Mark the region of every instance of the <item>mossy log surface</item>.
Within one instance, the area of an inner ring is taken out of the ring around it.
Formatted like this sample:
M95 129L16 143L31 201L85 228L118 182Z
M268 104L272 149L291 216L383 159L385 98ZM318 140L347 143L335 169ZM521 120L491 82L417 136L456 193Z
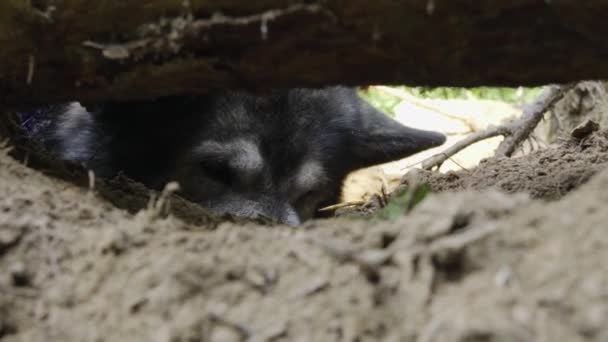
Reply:
M251 0L121 0L0 0L0 106L9 107L78 99L84 101L141 99L184 92L200 92L218 88L241 88L258 89L275 87L318 86L333 84L401 84L434 86L535 85L595 78L608 78L608 27L605 23L608 0L483 0L479 1L465 0L329 0L323 1Z

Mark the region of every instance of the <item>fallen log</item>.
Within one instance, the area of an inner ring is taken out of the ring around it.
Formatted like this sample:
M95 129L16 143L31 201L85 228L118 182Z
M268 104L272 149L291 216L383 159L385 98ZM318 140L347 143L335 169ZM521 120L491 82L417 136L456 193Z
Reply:
M319 86L330 84L401 84L435 86L536 85L608 77L607 41L608 27L603 24L608 2L597 0L578 1L570 0L464 1L414 0L392 1L341 0L309 1L266 0L262 1L208 0L95 1L77 0L2 0L0 7L0 106L20 106L76 99L87 101L140 99L185 92L202 92L217 88L241 88L260 89L274 87Z

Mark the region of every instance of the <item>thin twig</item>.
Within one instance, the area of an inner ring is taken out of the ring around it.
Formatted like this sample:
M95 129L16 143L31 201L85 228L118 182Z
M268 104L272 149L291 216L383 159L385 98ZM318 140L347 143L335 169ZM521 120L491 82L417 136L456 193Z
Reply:
M451 158L448 159L462 169L466 171L467 171L469 170L458 162L457 163L456 159L451 157Z
M350 201L352 202L348 202L340 203L332 205L319 209L318 210L318 211L323 212L328 211L332 211L343 208L347 207L358 206L362 205L366 203L365 201Z
M479 131L466 137L462 140L451 146L444 151L429 158L422 162L422 168L428 170L429 170L435 167L439 167L447 160L465 148L477 142L497 136L510 134L506 126L491 126L484 130Z

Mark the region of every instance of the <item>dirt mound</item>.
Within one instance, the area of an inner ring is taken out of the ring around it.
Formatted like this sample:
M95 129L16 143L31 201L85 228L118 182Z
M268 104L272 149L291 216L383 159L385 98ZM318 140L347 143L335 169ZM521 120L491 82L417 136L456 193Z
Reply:
M605 164L608 160L608 130L604 130L580 140L572 139L555 148L550 148L536 151L522 157L498 159L487 159L482 161L478 167L470 170L464 170L442 174L434 172L421 172L423 182L427 182L435 192L495 188L509 193L524 192L529 194L534 198L541 198L551 200L557 199L589 180L592 175L605 168Z
M507 194L492 190L431 194L409 215L393 221L375 222L347 218L312 221L295 228L249 224L194 225L172 217L160 218L153 206L134 215L110 205L90 191L45 176L0 153L0 340L5 341L464 341L606 341L608 337L608 231L607 227L608 171L600 172L586 184L562 196L603 167L608 136L606 131L581 142L511 160L489 161L472 171L427 176L435 190L494 187L509 191L528 190L534 197L561 198L549 203L521 194Z

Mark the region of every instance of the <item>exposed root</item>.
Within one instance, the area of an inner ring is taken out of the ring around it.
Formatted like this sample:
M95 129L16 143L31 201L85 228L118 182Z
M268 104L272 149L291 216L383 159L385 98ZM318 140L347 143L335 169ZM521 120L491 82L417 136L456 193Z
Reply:
M546 87L536 100L525 107L521 118L508 125L509 134L499 146L496 153L496 157L510 157L522 142L526 140L534 130L543 117L544 113L552 108L558 101L562 99L567 92L575 87L577 83L560 86L560 85Z
M145 38L130 41L118 44L92 41L88 40L81 42L83 46L99 50L105 58L113 60L124 60L134 57L139 58L145 55L159 56L159 52L166 54L175 55L179 54L185 41L194 37L205 37L208 31L220 26L241 26L259 24L261 41L267 40L269 33L269 24L282 18L301 13L316 14L321 15L334 21L337 20L335 15L327 8L318 4L295 4L284 8L274 9L247 16L235 17L227 16L217 13L207 19L196 19L190 14L169 20L163 18L158 23L148 24L141 28L141 33Z
M470 135L442 152L431 157L423 161L421 167L426 170L429 170L435 167L439 168L443 163L465 148L477 142L497 136L510 134L509 127L500 125L502 126L491 126L486 129Z
M166 215L170 212L169 205L169 200L172 194L180 190L180 185L176 182L169 182L164 188L159 197L157 199L155 194L152 195L148 204L148 212L150 220L153 220Z
M450 147L443 152L429 158L422 162L422 168L428 170L436 167L440 167L444 162L465 148L477 142L497 136L504 136L505 138L498 147L496 152L495 157L510 157L524 141L528 139L538 124L542 119L544 113L551 109L568 91L575 87L575 83L565 85L561 85L547 86L542 93L538 96L536 100L525 107L521 118L505 125L495 126L491 126L484 130L474 133Z

